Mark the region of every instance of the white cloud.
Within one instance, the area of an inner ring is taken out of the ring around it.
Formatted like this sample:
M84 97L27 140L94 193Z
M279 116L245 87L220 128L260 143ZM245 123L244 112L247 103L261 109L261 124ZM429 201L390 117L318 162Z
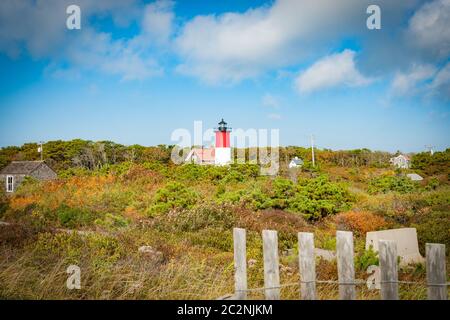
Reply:
M442 58L447 58L450 52L450 33L449 29L450 13L450 0L436 0L424 4L423 6L416 11L410 20L408 29L409 37L409 41L418 47L424 49L426 55L432 54Z
M407 72L398 72L394 77L391 88L395 95L403 95L409 93L414 89L415 90L417 85L422 82L428 80L433 77L436 72L436 68L431 65L415 65Z
M280 103L279 98L272 95L272 94L266 93L262 98L262 105L266 107L274 108L276 109L280 107Z
M180 61L176 69L180 73L195 77L207 83L235 83L286 67L290 69L306 60L310 61L326 54L341 44L343 37L355 37L361 40L362 48L357 70L353 58L333 69L327 80L317 75L311 79L318 83L301 83L299 90L313 91L317 88L342 84L351 86L364 84L368 81L358 70L392 74L393 70L404 70L414 62L418 65L440 65L448 58L450 43L448 28L450 0L435 0L422 5L420 0L402 1L376 0L382 9L382 31L367 31L365 22L367 5L374 3L370 0L340 0L337 6L335 0L276 0L241 13L231 12L218 15L200 15L186 20L176 19L173 0L160 0L149 3L143 0L77 0L76 4L82 8L82 30L70 33L65 27L65 8L74 1L68 0L0 0L0 51L14 58L26 53L34 59L47 59L51 61L47 71L53 70L57 76L78 76L68 66L81 74L85 69L116 75L123 79L142 79L163 73L164 54L176 54ZM111 18L118 27L126 26L133 22L137 23L140 29L136 35L121 39L95 29L87 24L98 16ZM431 86L442 89L439 78ZM404 41L413 42L415 46L407 46ZM412 11L414 16L407 23ZM407 41L399 35L406 35Z
M412 96L422 94L426 97L439 97L450 98L450 61L440 69L432 65L414 65L406 72L399 72L395 75L391 85L391 93L398 96Z
M375 51L383 46L382 37L374 35L379 31L370 33L366 27L366 7L374 1L364 0L340 0L338 6L335 0L275 0L272 4L251 9L243 13L226 13L219 15L207 15L197 16L185 23L175 41L177 52L182 60L177 69L181 73L198 78L207 83L233 83L258 76L265 72L296 64L328 52L344 37L359 35L376 42ZM383 19L382 30L390 30L394 34L400 27L399 21L405 17L417 1L393 1L377 0L383 11ZM378 67L384 61L376 61Z
M69 0L57 0L39 1L27 0L21 1L5 0L0 3L0 50L15 58L26 51L34 58L50 58L51 64L45 71L57 77L67 77L72 78L84 70L94 70L107 74L119 76L123 80L144 79L151 76L160 75L163 71L156 58L155 51L159 45L166 43L172 31L173 18L172 1L162 0L143 6L140 0L112 0L108 1L78 0L77 5L81 7L82 23L82 30L68 31L65 26L66 14L65 8L74 2ZM137 35L128 39L114 39L111 34L96 31L88 24L89 18L94 15L110 16L117 25L125 26L132 20L137 20L141 27L141 32Z
M168 42L171 35L173 31L174 17L175 17L173 10L174 2L167 0L161 0L150 4L145 7L144 16L142 24L142 32L147 35L151 36L151 40L166 44Z
M16 57L25 51L29 52L34 58L48 57L64 47L66 43L74 35L67 32L65 21L67 17L66 10L68 5L73 4L72 0L48 0L44 1L26 0L19 1L13 0L2 0L0 3L0 51L6 52L10 56ZM140 0L113 0L107 1L85 0L77 0L76 4L82 8L82 28L86 25L91 15L110 15L115 22L123 26L136 17L140 4Z
M351 86L349 87L361 86L369 84L372 80L363 76L356 68L354 59L355 55L354 51L347 49L340 53L330 55L323 58L316 62L306 70L300 73L295 82L296 87L300 93L307 93L327 88L342 86Z
M350 0L342 0L338 7L333 0L304 1L292 0L277 0L270 6L264 6L249 10L243 13L227 13L219 15L198 16L185 24L176 40L176 47L184 62L178 67L178 71L188 75L195 76L208 83L236 82L246 78L254 77L267 70L292 63L309 54L312 44L319 35L322 40L329 37L337 30L346 30L347 21L355 22L354 15L360 4ZM350 12L345 20L340 19L346 12Z
M439 96L443 97L448 100L450 100L450 62L448 62L444 67L439 70L432 81L429 85L430 95Z

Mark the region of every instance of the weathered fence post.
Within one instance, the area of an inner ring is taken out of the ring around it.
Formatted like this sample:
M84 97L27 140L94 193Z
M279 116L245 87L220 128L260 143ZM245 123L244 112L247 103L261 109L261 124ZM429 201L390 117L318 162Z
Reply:
M235 282L235 298L239 300L243 300L247 298L247 270L246 247L246 230L239 228L233 228L234 252L234 260Z
M428 300L447 300L447 296L446 273L445 250L445 244L436 244L426 243L426 269L428 290Z
M352 232L344 231L337 231L336 236L337 264L338 269L339 289L339 296L341 300L354 300L356 297L355 280L354 261L354 257L353 236Z
M277 231L267 230L263 230L262 234L263 240L264 271L264 276L265 296L267 300L280 300L280 292L279 267L278 248Z
M316 276L315 267L314 244L314 237L313 233L307 233L302 232L298 233L299 249L299 264L301 287L301 299L306 300L316 300Z
M381 286L381 300L398 300L398 280L397 251L397 247L395 241L381 240L379 242L379 260L381 276L380 282Z

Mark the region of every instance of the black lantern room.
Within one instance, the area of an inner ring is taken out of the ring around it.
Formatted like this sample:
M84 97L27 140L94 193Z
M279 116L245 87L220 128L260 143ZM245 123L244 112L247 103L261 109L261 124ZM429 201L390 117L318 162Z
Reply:
M224 121L223 117L222 120L217 124L219 125L218 130L222 132L226 132L228 128L227 125L228 124Z

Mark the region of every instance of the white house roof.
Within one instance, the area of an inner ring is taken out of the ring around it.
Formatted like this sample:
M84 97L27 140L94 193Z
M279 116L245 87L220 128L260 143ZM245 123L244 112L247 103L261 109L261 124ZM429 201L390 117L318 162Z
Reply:
M406 155L401 154L395 157L391 158L391 160L400 158L404 158L405 160L410 161L410 158Z
M193 148L187 156L185 161L189 161L191 160L193 155L196 155L201 162L214 162L215 158L215 149L213 148Z
M291 162L292 163L297 164L295 165L299 165L303 164L303 160L297 157L296 157L292 159Z
M411 174L407 174L407 177L414 181L422 181L423 179L424 178L419 175L415 173L409 173Z

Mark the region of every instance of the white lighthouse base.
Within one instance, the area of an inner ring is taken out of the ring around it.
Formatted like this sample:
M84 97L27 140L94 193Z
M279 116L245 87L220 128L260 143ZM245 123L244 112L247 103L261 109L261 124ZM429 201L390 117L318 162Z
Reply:
M215 151L215 165L223 165L230 164L231 162L231 148L217 148L216 146Z

